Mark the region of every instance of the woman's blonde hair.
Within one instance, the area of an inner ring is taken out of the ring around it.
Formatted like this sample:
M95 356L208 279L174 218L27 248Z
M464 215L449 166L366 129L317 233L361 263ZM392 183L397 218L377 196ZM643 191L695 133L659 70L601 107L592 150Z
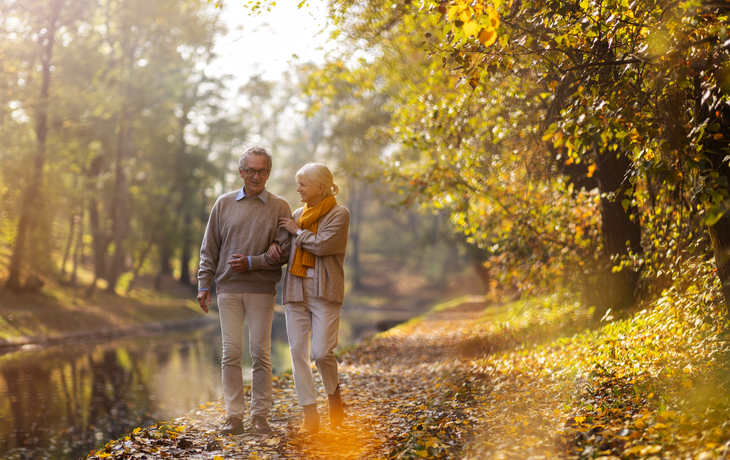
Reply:
M324 187L325 197L331 195L336 196L339 192L339 187L334 182L333 176L328 167L322 164L314 163L307 163L294 175L297 182L301 179L316 185L322 184Z

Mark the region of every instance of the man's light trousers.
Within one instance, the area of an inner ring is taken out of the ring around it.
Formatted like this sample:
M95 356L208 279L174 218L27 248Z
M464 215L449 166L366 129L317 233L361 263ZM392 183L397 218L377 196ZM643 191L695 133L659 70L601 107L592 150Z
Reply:
M222 385L227 415L243 419L245 406L241 360L243 356L244 322L247 316L249 321L249 347L253 365L250 415L267 416L272 400L271 335L275 301L275 296L268 294L217 294L221 327L223 348L222 365Z
M338 382L338 365L333 351L337 345L341 304L309 295L312 290L312 278L304 278L305 298L304 302L293 302L286 305L286 318L287 332L291 353L294 382L299 404L303 406L316 403L316 393L310 359L310 338L313 357L327 394L333 394L337 388Z

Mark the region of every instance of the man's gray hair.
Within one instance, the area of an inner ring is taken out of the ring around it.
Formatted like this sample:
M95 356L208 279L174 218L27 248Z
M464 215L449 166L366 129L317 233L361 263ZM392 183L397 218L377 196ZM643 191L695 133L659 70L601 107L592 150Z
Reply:
M256 155L267 156L269 163L269 168L271 168L273 163L272 160L272 155L266 148L255 146L247 149L240 155L239 160L239 167L243 169L244 167L244 162L247 157L251 155Z

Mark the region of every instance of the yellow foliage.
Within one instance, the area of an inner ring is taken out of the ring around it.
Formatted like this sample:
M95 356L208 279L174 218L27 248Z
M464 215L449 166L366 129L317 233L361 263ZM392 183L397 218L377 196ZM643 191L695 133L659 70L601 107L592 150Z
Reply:
M469 21L464 23L463 28L464 33L468 36L472 36L477 34L479 27L477 23L473 21Z
M485 28L479 35L479 40L485 47L491 46L495 42L497 38L497 34L495 29L491 28Z
M448 18L450 21L454 19L455 16L459 13L460 9L458 5L453 5L455 6L450 7L448 11Z
M642 445L638 445L640 446L635 446L625 450L624 453L627 455L645 455L660 452L663 447L654 445L650 446Z
M489 15L489 20L491 27L495 29L499 27L500 23L500 21L498 13L494 8L488 8L485 10L485 14Z
M588 168L588 173L585 175L588 177L592 177L596 169L596 165L595 164L591 164Z
M460 20L465 23L469 21L471 18L473 14L473 10L468 7L466 8L460 12L459 16L459 20Z

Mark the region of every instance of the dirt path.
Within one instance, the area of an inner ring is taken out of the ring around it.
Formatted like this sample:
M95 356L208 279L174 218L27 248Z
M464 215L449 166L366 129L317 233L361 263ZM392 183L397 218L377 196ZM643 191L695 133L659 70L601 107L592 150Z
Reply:
M321 388L319 409L323 424L321 432L315 435L300 436L296 433L301 421L301 409L298 405L290 376L279 377L275 383L274 403L270 416L273 432L269 435L216 436L215 432L225 413L219 401L171 422L142 430L127 439L113 443L89 458L148 458L232 459L247 458L375 459L392 458L460 458L498 452L501 457L509 457L509 446L497 439L485 440L474 434L491 432L508 444L516 441L515 436L529 436L536 453L544 458L554 451L554 446L543 446L540 439L531 439L540 434L533 424L534 414L518 418L522 422L512 430L506 430L492 418L496 413L486 416L507 393L513 393L518 399L528 393L524 402L529 412L551 410L556 403L547 395L530 392L530 383L497 376L494 369L469 357L469 345L474 343L474 321L483 314L485 305L480 297L461 298L454 305L393 329L367 341L345 355L340 368L341 381L347 416L346 426L340 430L330 430L327 415L326 399ZM508 414L501 414L501 421L514 421ZM538 424L545 425L541 414Z

